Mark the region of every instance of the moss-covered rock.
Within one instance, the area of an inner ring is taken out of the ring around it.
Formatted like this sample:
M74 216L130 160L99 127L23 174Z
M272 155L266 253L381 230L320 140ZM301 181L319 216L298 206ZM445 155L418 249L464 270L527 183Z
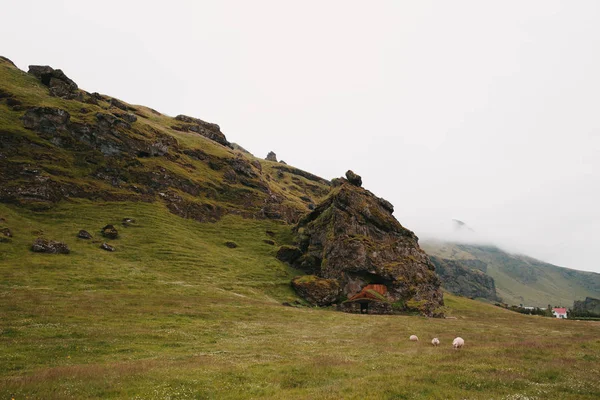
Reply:
M326 306L336 302L338 300L340 292L340 287L338 281L334 279L325 279L312 275L298 276L292 280L292 285L299 295L311 304L321 306Z
M340 179L341 184L333 189L329 197L322 202L310 213L300 220L295 229L303 256L296 258L296 266L300 268L311 266L305 270L325 279L334 279L339 283L343 296L350 298L359 292L368 284L384 284L388 289L389 301L393 303L403 302L406 311L417 311L425 315L433 315L435 310L443 306L443 297L438 276L434 272L435 268L427 255L419 248L418 239L413 232L403 227L392 215L393 207L390 203L377 197L370 192L344 179ZM314 265L315 261L319 261L321 265Z
M117 239L119 234L118 235L118 230L111 224L104 226L101 231L102 236L103 236L110 239Z

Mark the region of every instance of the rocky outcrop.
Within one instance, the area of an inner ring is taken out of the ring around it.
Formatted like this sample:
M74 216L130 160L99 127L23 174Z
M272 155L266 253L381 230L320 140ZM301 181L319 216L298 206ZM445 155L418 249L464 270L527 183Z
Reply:
M369 284L385 285L387 289L385 296L388 302L398 311L414 311L430 316L439 314L439 309L444 303L439 279L435 272L435 268L427 255L419 248L418 239L413 232L403 227L392 215L393 207L386 201L377 197L368 191L343 179L338 187L310 213L300 220L295 229L298 235L299 246L302 256L289 258L292 264L322 278L335 280L339 283L343 296L350 298L358 293Z
M277 162L277 158L276 154L272 151L270 151L267 155L265 159L265 160L270 161Z
M362 185L362 179L360 175L358 175L351 170L348 170L345 175L346 175L347 180L352 184L356 186L361 187Z
M36 77L43 84L48 87L51 95L57 97L69 99L74 99L80 97L77 84L65 75L62 70L53 68L49 66L30 65L28 73Z
M7 121L20 121L30 133L8 123L0 136L0 201L39 210L46 210L65 200L83 198L92 201L161 201L172 213L202 222L214 222L227 213L249 218L266 218L296 223L308 206L297 200L303 193L316 200L325 195L329 188L325 180L285 165L272 163L263 171L263 163L244 152L214 148L215 142L225 146L229 144L218 125L183 115L172 118L151 119L158 112L142 106L133 106L106 95L85 92L61 72L45 66L32 66L29 76L6 61L1 58L2 68L14 68L14 80L9 80L0 90L0 107L10 114ZM191 138L172 131L171 126L181 131L205 136L213 141ZM66 95L67 100L56 103L50 96L50 85L53 95ZM59 92L61 88L76 94L74 98ZM161 157L159 163L145 159ZM285 185L278 181L280 176L287 180ZM30 90L35 91L35 96L26 95Z
M70 250L68 246L62 242L50 240L43 238L37 238L32 245L32 251L35 252L53 254L69 254Z
M142 157L164 156L168 154L170 149L176 148L177 142L173 137L154 131L155 137L147 141L139 136L122 134L131 130L131 124L112 114L100 113L95 114L96 124L71 123L69 112L58 108L46 107L35 107L28 110L22 118L23 127L36 131L41 137L48 140L55 145L68 149L75 149L92 148L98 150L106 156L116 156L127 154Z
M184 115L179 115L175 117L175 120L185 123L171 127L176 130L194 132L223 145L227 147L233 148L230 142L228 142L225 136L221 131L219 125Z
M327 306L335 303L338 299L340 292L339 282L334 279L325 279L312 275L298 276L292 280L292 285L301 297L311 304L319 306Z
M488 266L486 265L478 260L450 260L431 256L430 258L436 267L436 271L442 282L442 286L447 290L452 293L471 298L484 298L493 301L500 301L496 291L494 279L480 270L473 267L474 265L484 269ZM478 263L473 262L479 261Z

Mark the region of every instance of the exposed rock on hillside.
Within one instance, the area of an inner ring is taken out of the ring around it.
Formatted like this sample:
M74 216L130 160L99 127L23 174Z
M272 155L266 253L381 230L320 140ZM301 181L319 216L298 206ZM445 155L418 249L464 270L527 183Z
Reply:
M277 162L277 158L275 153L272 151L270 151L267 155L265 159L268 161L270 161Z
M37 238L32 245L32 251L35 252L54 254L70 254L70 249L65 243L46 239L44 238Z
M439 307L443 305L443 297L440 287L440 282L428 257L418 246L418 238L409 230L404 228L391 214L392 207L388 202L375 196L370 192L342 179L339 187L335 188L329 197L322 202L310 213L300 220L296 228L299 238L299 248L303 255L291 260L295 265L322 278L335 280L339 283L343 296L350 298L358 293L369 284L384 284L387 288L384 300L370 299L356 301L385 301L393 304L393 308L400 311L417 311L425 315L437 315ZM381 308L373 307L371 313Z
M113 252L116 250L115 247L112 246L106 243L102 243L100 246L100 249L102 249L106 251Z
M92 239L92 235L88 232L85 230L80 230L78 233L77 237L82 239L86 239L87 240Z
M245 218L271 218L295 224L308 207L301 197L319 200L329 192L329 182L299 169L280 164L275 165L255 158L242 150L232 150L218 125L183 115L172 118L146 107L134 106L102 94L85 92L59 70L44 66L32 66L30 74L21 71L4 58L0 58L0 106L4 111L0 127L0 201L37 210L47 210L60 202L83 198L93 201L162 201L173 214L203 222L213 222L227 214L239 215ZM64 96L58 103L51 96ZM41 84L31 84L34 76Z
M496 291L494 279L484 273L487 265L481 262L475 263L479 260L449 260L431 256L430 258L436 267L436 271L442 282L443 287L452 293L472 298L484 298L493 301L499 301ZM474 266L480 267L474 270Z
M348 170L345 175L346 175L347 180L352 184L359 187L362 186L362 177L356 174L351 170Z
M109 224L102 228L101 232L104 237L106 237L110 239L114 239L118 238L118 230L111 224Z
M178 115L174 119L185 123L183 124L172 126L172 128L177 130L195 132L209 139L228 147L233 148L230 142L228 142L225 136L221 131L219 125L207 122L200 119L191 117L184 115Z
M28 73L39 79L45 86L49 87L50 93L53 96L64 98L72 99L80 96L78 92L78 87L76 83L65 75L62 70L56 68L56 70L49 66L44 66L30 65Z

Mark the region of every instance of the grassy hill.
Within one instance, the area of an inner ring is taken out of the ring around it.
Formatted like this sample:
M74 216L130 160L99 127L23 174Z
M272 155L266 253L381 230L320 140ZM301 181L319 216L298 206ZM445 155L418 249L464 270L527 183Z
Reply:
M561 320L522 315L446 293L446 319L429 319L425 317L356 315L305 306L289 286L291 278L302 273L275 259L277 247L292 242L292 221L328 192L328 182L283 164L259 160L195 133L171 128L181 122L141 106L129 106L138 119L102 138L116 148L125 144L142 147L160 140L170 144L167 154L150 157L144 152L105 157L99 146L69 140L70 133L82 129L103 135L96 113L121 114L122 110L106 95L96 104L85 102L90 95L80 91L74 100L51 97L46 87L5 60L0 64L0 171L0 228L9 228L13 236L0 243L0 398L31 399L244 399L522 399L531 398L596 399L600 394L600 384L597 379L600 356L599 323ZM66 109L75 125L51 135L24 127L22 118L32 107L43 106ZM32 253L32 242L39 237L63 241L72 249L70 255ZM120 236L107 242L117 249L110 253L98 247L106 240L99 232L107 224L114 224ZM467 344L461 351L451 350L451 340L460 335ZM91 241L77 238L80 228L93 234ZM429 343L432 337L439 337L442 345L435 349ZM422 338L418 343L407 341L412 333ZM136 220L125 227L124 218Z
M561 398L594 399L600 394L600 385L595 378L600 357L600 324L525 316L485 304L446 294L447 315L457 319L429 319L421 317L351 315L327 309L284 307L280 303L298 300L288 284L295 272L274 258L276 248L262 241L267 238L286 244L290 239L290 226L273 221L228 216L215 223L199 223L173 215L163 205L147 203L93 203L86 201L63 204L43 213L0 204L0 214L14 230L13 242L0 244L0 397L59 399L69 398L220 399L254 398L455 399ZM136 219L136 226L120 227L120 238L110 242L118 249L113 254L99 249L97 243L75 238L78 229L86 228L97 238L102 224L119 222L124 217ZM29 247L40 233L66 241L73 250L68 256L30 253ZM462 336L467 343L463 351L453 351L449 345L455 336ZM439 336L443 346L434 349L428 341ZM412 333L422 338L417 344L407 340ZM230 249L223 243L233 240L239 247Z
M586 297L600 297L600 274L574 270L553 265L526 256L510 254L494 246L473 245L431 241L420 243L424 250L430 255L445 259L465 261L476 260L485 264L485 273L494 279L497 293L503 301L509 304L544 307L561 305L571 307L575 300L582 300Z

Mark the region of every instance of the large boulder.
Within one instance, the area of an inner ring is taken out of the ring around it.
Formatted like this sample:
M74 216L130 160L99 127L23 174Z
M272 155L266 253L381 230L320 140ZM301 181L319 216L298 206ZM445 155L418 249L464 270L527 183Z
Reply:
M338 281L334 279L325 279L312 275L298 276L292 280L292 285L299 295L311 304L319 306L327 306L335 303L338 299L340 292L340 287Z
M391 204L377 197L370 192L345 180L340 180L340 186L334 188L329 197L323 201L310 213L301 219L295 228L298 235L299 247L303 255L295 259L295 265L317 275L322 278L337 280L344 296L350 298L358 293L369 284L378 284L387 286L387 300L399 311L414 311L430 316L439 314L439 309L443 304L443 296L440 286L440 281L428 256L420 249L417 238L413 232L405 228L393 217ZM312 261L306 264L307 259Z
M32 245L32 251L35 252L53 254L69 254L70 250L66 244L62 242L45 239L40 237L36 239Z
M28 73L36 77L43 84L48 87L51 95L57 97L72 99L78 97L78 87L76 83L65 75L63 71L59 69L54 69L49 66L44 66L30 65Z
M356 186L361 187L362 185L362 180L361 176L355 173L351 170L348 170L345 175L346 175L347 180L352 184Z

